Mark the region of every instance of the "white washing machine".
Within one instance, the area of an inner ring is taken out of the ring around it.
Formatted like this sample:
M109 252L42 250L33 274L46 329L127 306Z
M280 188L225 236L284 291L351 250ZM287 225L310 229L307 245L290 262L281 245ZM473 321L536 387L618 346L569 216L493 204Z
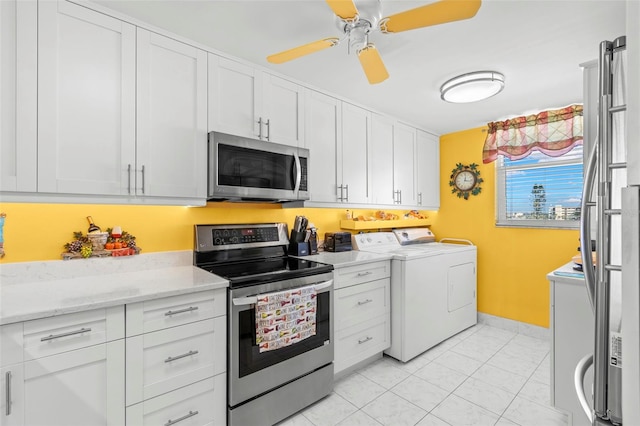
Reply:
M413 229L361 234L355 235L352 240L356 250L392 254L391 269L391 346L385 353L401 361L406 362L457 333L477 323L476 275L477 249L474 245L435 243L435 238L428 228L415 228Z

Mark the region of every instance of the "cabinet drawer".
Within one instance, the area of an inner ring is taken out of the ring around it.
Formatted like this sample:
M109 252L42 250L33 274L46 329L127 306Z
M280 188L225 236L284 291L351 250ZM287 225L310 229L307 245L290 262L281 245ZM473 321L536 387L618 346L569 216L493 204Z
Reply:
M334 272L335 286L336 289L342 288L384 278L390 277L390 261L384 261L380 262L377 262L351 266L349 267L336 269Z
M226 316L215 318L129 338L126 339L127 379L127 405L134 404L215 375L224 372L226 368Z
M390 279L386 278L362 284L336 290L334 295L335 311L335 329L338 331L356 324L367 321L384 314L389 314L390 310Z
M390 347L390 321L388 315L384 315L367 322L336 332L334 368L337 373Z
M127 320L126 325L126 336L132 336L155 331L211 318L225 314L226 304L226 289L201 292L150 300L126 305Z
M23 360L23 323L15 323L13 324L4 325L0 327L0 367L24 361Z
M226 374L222 374L203 380L188 386L129 407L126 413L126 425L131 426L151 425L156 426L169 426L173 425L184 426L226 425Z
M23 342L24 356L25 361L94 345L124 338L124 314L123 305L110 308L99 309L24 322Z

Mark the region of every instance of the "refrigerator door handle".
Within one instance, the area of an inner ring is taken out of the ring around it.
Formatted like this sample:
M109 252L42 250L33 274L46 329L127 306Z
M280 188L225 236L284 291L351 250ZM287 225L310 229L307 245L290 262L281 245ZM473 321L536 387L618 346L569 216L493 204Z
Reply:
M591 231L590 226L591 212L590 208L595 206L595 202L591 201L591 196L593 192L595 177L597 169L596 165L597 153L598 139L594 141L593 148L589 155L583 188L581 204L580 239L580 246L584 276L588 294L592 309L595 311L595 274L591 249Z
M587 370L593 363L593 355L589 354L583 357L578 363L574 371L574 387L580 404L590 423L593 423L593 412L587 400L584 390L584 381Z

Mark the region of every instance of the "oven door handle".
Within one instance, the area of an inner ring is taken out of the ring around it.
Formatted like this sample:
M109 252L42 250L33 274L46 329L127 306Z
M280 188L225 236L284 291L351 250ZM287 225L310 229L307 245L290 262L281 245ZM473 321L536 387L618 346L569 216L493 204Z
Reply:
M252 296L236 298L232 298L233 305L238 306L242 306L247 305L256 304L258 300L258 295ZM326 281L314 285L313 287L316 292L323 290L333 285L333 279Z

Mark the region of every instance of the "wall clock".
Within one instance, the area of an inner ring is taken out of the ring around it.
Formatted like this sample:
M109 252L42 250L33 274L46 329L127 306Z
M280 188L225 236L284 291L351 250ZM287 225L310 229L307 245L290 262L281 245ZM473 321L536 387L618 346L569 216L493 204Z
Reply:
M468 201L469 195L479 195L482 189L480 185L484 179L480 177L480 172L477 164L473 163L469 165L464 165L461 163L457 163L455 168L452 171L449 184L452 188L452 194L456 194L458 198L463 198Z

